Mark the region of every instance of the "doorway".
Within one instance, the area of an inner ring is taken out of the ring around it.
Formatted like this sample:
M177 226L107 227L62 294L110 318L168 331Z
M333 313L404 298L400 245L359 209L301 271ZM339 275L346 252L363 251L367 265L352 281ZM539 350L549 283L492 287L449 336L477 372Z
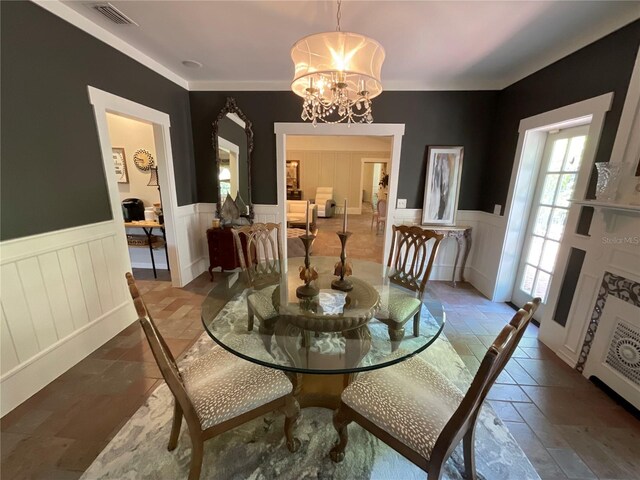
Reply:
M157 151L154 138L153 127L151 123L127 117L111 112L106 113L110 141L127 236L128 252L134 275L138 278L151 278L171 281L167 252L161 192L158 180Z
M333 136L293 135L288 137L286 156L287 165L296 164L296 169L299 174L299 200L292 199L288 188L287 211L287 237L295 239L294 229L299 225L298 211L305 211L307 199L311 202L310 215L311 228L316 236L313 246L313 254L323 256L339 256L341 248L336 232L342 230L344 220L347 215L348 230L353 234L350 240L351 249L349 257L378 262L383 260L384 239L382 227L387 209L375 224L372 203L377 203L378 197L384 197L379 206L385 205L388 188L387 164L391 158L392 138L380 136ZM384 188L378 183L384 183Z
M404 124L354 124L350 125L342 124L323 124L315 126L309 123L275 123L274 130L276 137L277 173L277 221L286 222L287 197L286 178L286 156L288 140L294 135L329 136L366 136L391 137L391 149L389 175L389 186L387 220L385 224L383 258L388 258L391 240L391 226L394 220L402 137L404 133ZM287 243L283 242L283 254L287 255Z
M555 270L556 261L567 222L587 139L589 124L575 127L549 132L545 144L532 205L526 229L526 234L513 292L513 302L517 305L523 305L533 297L541 297L540 315L544 315L544 311Z
M170 115L95 88L88 86L89 100L94 110L107 187L113 218L113 226L117 238L116 245L118 258L113 260L115 268L123 274L133 268L128 253L128 245L118 180L110 137L107 114L114 114L151 125L156 155L154 162L157 169L157 183L162 200L161 205L164 224L165 248L164 255L171 272L171 282L173 287L182 287L187 282L183 280L185 274L180 267L179 244L189 239L177 236L175 215L178 209L173 168L173 160L170 136ZM144 164L149 158L141 154L139 163ZM152 190L152 185L146 187ZM190 280L187 274L186 281Z

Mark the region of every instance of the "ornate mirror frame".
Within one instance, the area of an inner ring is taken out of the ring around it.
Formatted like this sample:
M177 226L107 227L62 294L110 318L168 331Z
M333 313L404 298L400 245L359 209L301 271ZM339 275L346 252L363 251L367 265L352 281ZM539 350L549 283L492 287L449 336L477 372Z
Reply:
M249 213L248 217L251 222L254 217L254 209L251 197L251 191L252 185L251 178L252 152L254 147L252 126L251 122L237 105L234 97L227 97L225 105L219 113L216 119L212 124L212 143L215 156L215 166L214 177L218 196L217 207L217 217L221 218L222 205L224 201L220 196L220 185L219 172L221 160L220 161L218 138L218 122L224 118L229 113L236 114L239 118L245 122L245 131L247 139L247 162L248 166L247 171L248 193L248 198L243 199L249 207Z

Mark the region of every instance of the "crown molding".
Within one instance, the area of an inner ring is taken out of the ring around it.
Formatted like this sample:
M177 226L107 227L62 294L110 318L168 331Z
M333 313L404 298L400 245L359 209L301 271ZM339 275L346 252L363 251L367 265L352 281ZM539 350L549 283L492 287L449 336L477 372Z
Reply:
M71 24L133 59L183 88L188 90L189 86L187 81L160 63L129 44L115 35L90 20L58 0L30 0L34 3L46 10Z

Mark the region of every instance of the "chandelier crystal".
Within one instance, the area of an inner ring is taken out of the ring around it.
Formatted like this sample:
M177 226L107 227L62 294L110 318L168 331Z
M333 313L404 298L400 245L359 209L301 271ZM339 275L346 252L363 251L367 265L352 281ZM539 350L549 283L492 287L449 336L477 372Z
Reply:
M377 41L360 34L340 31L340 1L338 1L337 31L314 34L303 38L294 44L290 55L296 67L291 89L304 99L301 117L304 121L310 120L315 126L318 121L328 123L337 123L345 121L349 123L371 123L373 120L371 100L382 92L380 74L385 55L384 49Z

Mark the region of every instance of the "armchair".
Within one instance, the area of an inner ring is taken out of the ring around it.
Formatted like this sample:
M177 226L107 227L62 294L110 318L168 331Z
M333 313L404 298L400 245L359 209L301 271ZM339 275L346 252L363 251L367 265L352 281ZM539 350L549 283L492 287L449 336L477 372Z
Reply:
M333 187L317 187L315 201L318 207L318 217L324 218L328 218L333 216L335 212L336 203L333 197Z

